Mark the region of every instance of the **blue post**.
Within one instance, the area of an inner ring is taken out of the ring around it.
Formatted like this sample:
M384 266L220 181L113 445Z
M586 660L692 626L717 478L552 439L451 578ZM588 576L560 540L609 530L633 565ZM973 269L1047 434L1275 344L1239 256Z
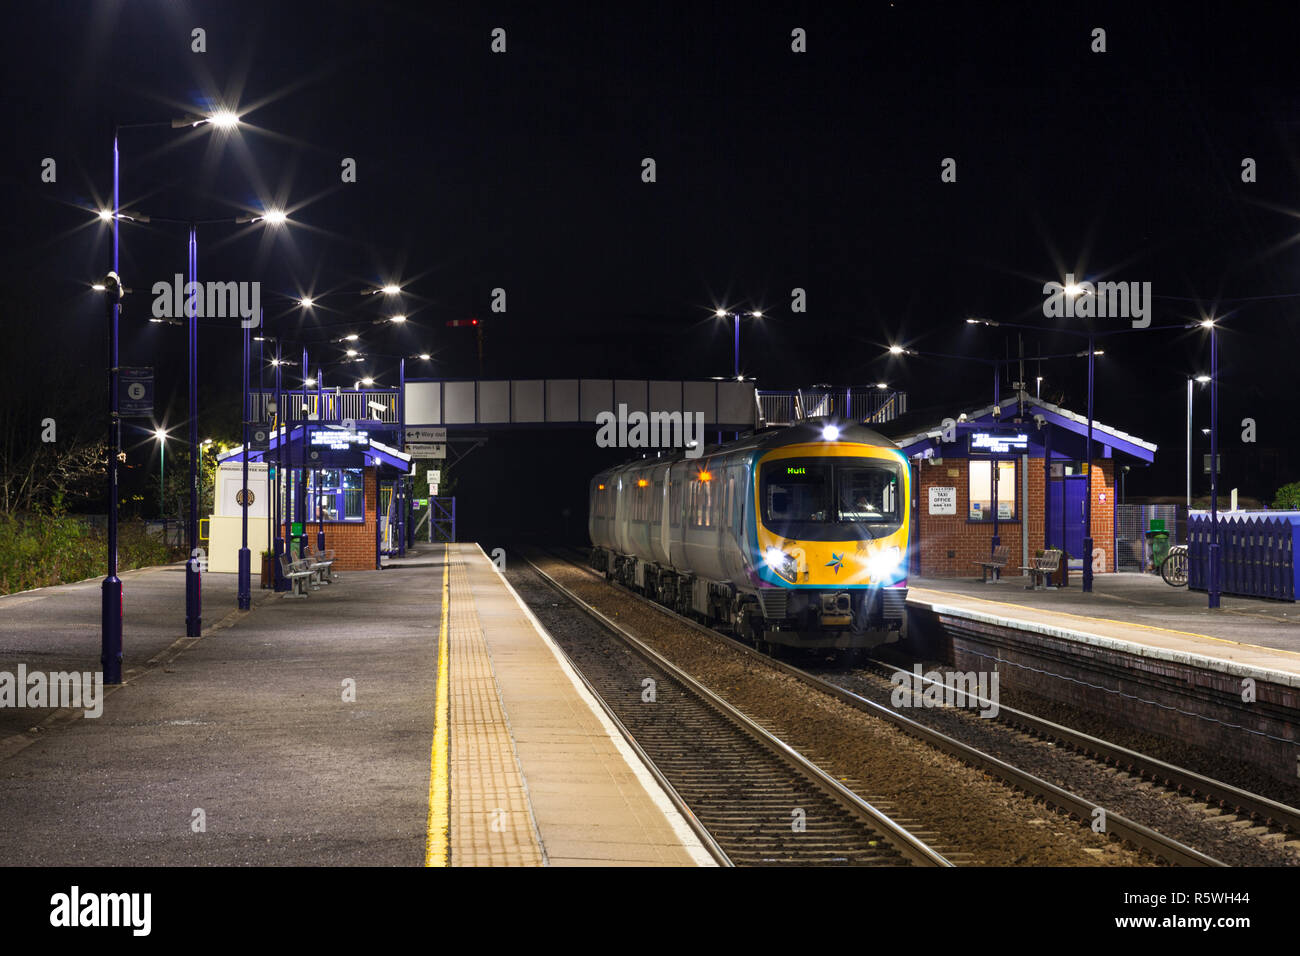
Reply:
M115 127L113 145L113 253L112 278L106 282L105 297L108 304L110 414L109 418L107 575L102 584L101 603L101 662L104 683L120 685L123 652L122 587L118 572L117 548L118 488L118 471L121 446L118 398L119 376L118 364L119 360L118 341L121 288L119 273L119 157L117 132Z
M201 614L201 574L196 553L198 546L199 472L198 466L199 446L197 411L197 309L188 308L188 390L190 457L189 473L190 487L190 509L188 525L188 546L191 556L185 568L186 616L186 636L199 637L202 631ZM195 227L191 223L189 239L189 264L190 282L197 283L197 240Z
M991 501L992 507L993 529L990 554L994 553L1000 545L998 497L999 472L1000 464L996 456L990 461L991 469ZM1000 366L994 361L993 415L995 423L1000 422Z
M250 556L248 545L248 521L249 493L248 489L249 433L249 382L248 369L250 357L249 327L243 326L242 356L243 360L242 379L243 410L242 488L243 492L241 510L242 545L238 555L238 608L246 611L251 607Z
M1086 449L1085 522L1085 533L1083 548L1082 591L1087 592L1093 591L1093 581L1092 558L1094 544L1092 534L1092 501L1094 493L1092 488L1093 448L1094 369L1094 336L1090 329L1088 339L1088 419Z
M398 480L398 487L402 490L397 513L398 519L398 551L400 557L405 557L407 544L406 536L407 518L407 510L409 498L408 489L408 475L399 475ZM399 391L397 403L398 421L398 441L397 446L400 451L404 451L404 430L405 358L401 358L399 365Z
M276 450L275 468L276 472L272 514L275 526L274 559L275 591L280 592L289 590L291 583L284 577L279 558L284 554L286 533L281 523L281 491L284 479L282 450L287 436L287 431L284 427L285 419L283 404L281 369L281 343L277 336L276 345L275 400L276 404L275 422Z
M1211 361L1211 459L1210 464L1211 486L1211 519L1209 555L1208 608L1212 609L1220 607L1220 549L1217 510L1217 491L1218 471L1217 448L1217 397L1218 383L1217 360L1217 325L1212 323L1210 327Z

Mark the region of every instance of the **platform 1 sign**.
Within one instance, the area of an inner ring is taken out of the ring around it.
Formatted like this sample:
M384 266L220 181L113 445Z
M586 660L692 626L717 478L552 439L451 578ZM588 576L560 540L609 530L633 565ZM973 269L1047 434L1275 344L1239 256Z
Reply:
M437 443L445 443L447 439L447 430L444 426L440 428L430 427L406 427L404 433L404 440L408 443L420 443L424 442Z
M957 496L955 487L929 487L928 514L933 515L957 515Z
M446 446L443 442L436 444L407 444L405 448L405 452L415 458L442 459L446 459Z

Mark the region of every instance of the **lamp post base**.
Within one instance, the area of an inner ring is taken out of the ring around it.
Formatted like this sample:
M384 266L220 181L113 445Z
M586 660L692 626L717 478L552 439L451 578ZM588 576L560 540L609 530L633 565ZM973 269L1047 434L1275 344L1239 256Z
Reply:
M201 574L194 566L195 558L186 563L186 635L190 637L197 637L201 635L202 628L201 617Z
M122 616L122 581L115 575L110 575L102 582L102 644L101 661L104 684L121 684L123 619Z
M274 558L273 562L274 588L275 592L285 592L290 590L290 582L284 575L279 558L285 553L284 540L277 536L274 541Z
M251 607L251 593L250 570L251 563L250 550L246 548L241 548L238 553L238 609L247 610Z
M1212 543L1208 549L1209 566L1208 599L1208 608L1220 608L1220 568L1219 564L1220 550L1220 545Z

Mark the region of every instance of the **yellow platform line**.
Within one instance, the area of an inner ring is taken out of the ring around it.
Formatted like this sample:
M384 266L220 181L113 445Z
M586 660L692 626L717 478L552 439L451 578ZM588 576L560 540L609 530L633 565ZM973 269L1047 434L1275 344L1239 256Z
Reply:
M448 666L450 547L445 543L436 689L434 734L432 744L425 860L425 867L444 867L448 865L449 807L449 683Z
M962 599L996 606L1012 608L1022 611L1073 618L1079 620L1159 632L1181 636L1186 636L1238 647L1276 653L1300 656L1300 652L1237 641L1194 632L1190 632L1136 622L1132 622L1081 615L1053 609L1047 609L1007 602L1001 602L958 593L918 587L912 589L912 593L921 592L952 598Z

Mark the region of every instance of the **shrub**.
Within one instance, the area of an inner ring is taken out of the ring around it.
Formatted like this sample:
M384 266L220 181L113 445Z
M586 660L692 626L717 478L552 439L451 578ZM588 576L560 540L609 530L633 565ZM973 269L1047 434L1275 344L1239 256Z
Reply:
M0 594L78 581L106 571L106 535L76 517L54 514L34 513L26 515L0 514ZM146 534L143 522L123 522L119 525L118 550L119 570L163 564L179 558L161 539Z

